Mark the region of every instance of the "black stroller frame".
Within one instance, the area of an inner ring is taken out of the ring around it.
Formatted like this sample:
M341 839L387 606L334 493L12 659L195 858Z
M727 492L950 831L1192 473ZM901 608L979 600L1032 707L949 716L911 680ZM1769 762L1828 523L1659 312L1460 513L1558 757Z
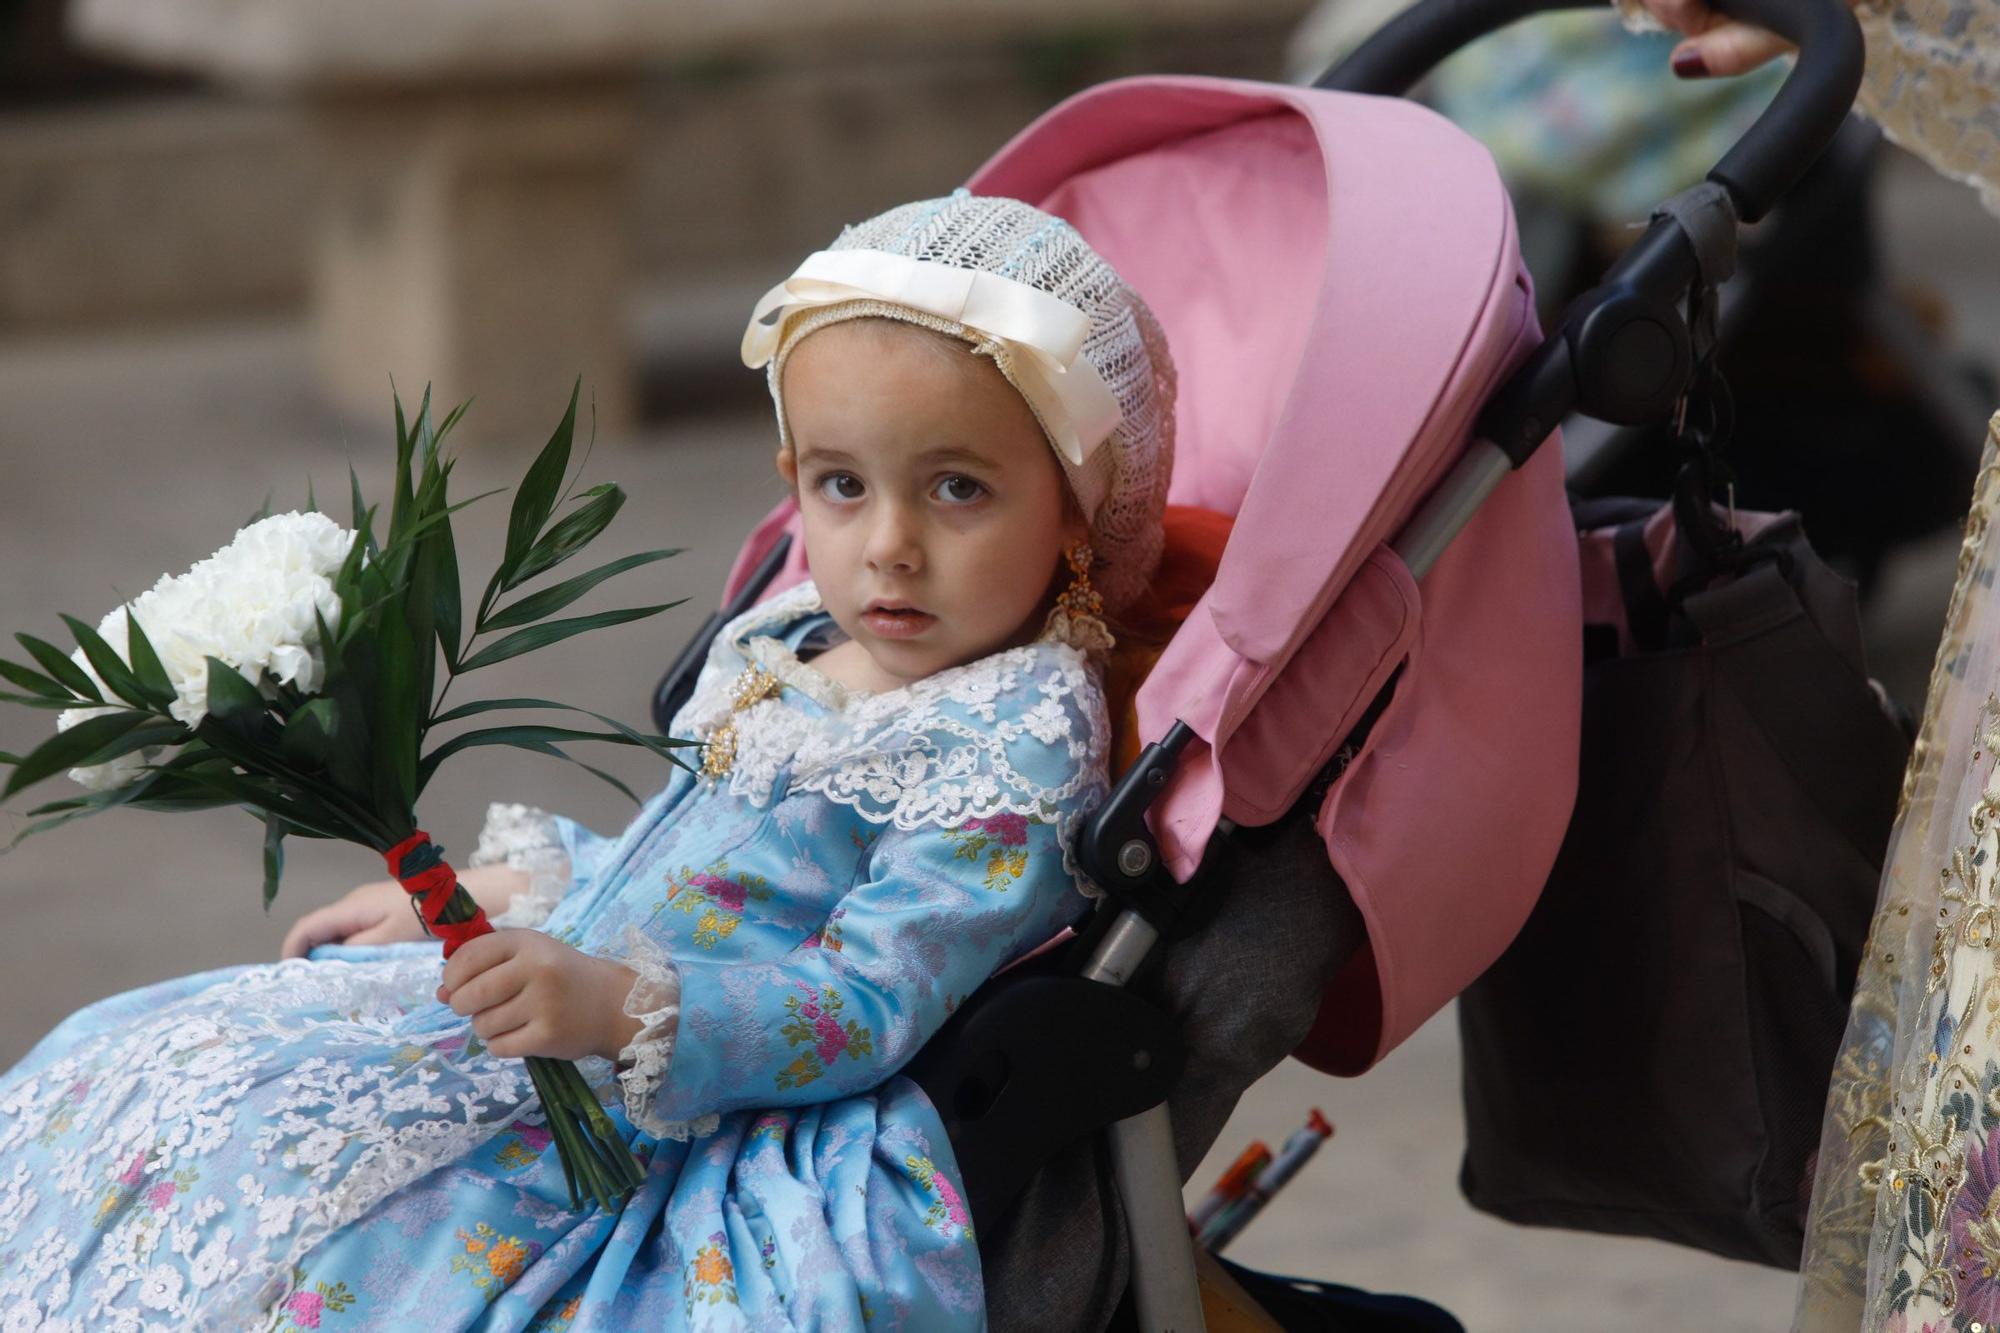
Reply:
M1082 966L1067 976L1025 969L990 980L904 1071L922 1087L949 1129L975 1225L988 1236L1034 1173L1061 1148L1105 1129L1130 1244L1132 1297L1140 1328L1178 1333L1205 1328L1166 1099L1186 1059L1171 1020L1128 988L1197 893L1234 825L1221 820L1202 868L1184 885L1167 874L1145 817L1195 733L1178 721L1121 777L1079 835L1075 858L1107 899L1085 937ZM1863 52L1858 26L1838 0L1720 0L1717 9L1777 31L1800 47L1799 62L1763 115L1700 184L1661 205L1647 229L1494 394L1475 424L1472 444L1390 544L1419 582L1489 494L1573 413L1624 426L1671 419L1712 332L1683 312L1705 308L1734 265L1737 224L1757 222L1807 169L1840 129L1860 82ZM1536 13L1600 4L1603 0L1421 0L1316 82L1321 89L1400 96L1447 54L1489 32ZM779 537L730 604L710 617L676 659L654 693L653 716L663 733L689 696L710 644L723 625L755 603L783 565L791 538ZM1393 680L1284 822L1312 816L1391 690ZM1330 864L1320 861L1326 895L1346 896Z

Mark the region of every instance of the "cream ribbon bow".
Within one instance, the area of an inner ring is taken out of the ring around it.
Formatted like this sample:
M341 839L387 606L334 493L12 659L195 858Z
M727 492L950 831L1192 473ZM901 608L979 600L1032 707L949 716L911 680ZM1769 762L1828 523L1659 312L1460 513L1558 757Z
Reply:
M1115 397L1094 366L1080 354L1088 329L1088 316L1064 300L1019 281L988 272L869 250L817 251L758 302L741 344L742 361L751 368L764 367L776 353L787 317L796 311L856 300L879 300L950 320L1002 344L1009 354L1008 377L1034 408L1060 457L1079 467L1119 425L1123 417Z

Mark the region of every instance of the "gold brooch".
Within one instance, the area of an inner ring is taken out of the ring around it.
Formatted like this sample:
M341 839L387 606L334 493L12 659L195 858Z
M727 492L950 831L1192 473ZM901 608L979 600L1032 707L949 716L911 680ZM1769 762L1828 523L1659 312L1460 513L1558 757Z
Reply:
M704 777L719 778L729 773L735 763L737 744L737 715L757 703L781 694L782 682L774 675L758 666L750 666L738 677L732 688L730 716L718 725L704 744L701 771Z

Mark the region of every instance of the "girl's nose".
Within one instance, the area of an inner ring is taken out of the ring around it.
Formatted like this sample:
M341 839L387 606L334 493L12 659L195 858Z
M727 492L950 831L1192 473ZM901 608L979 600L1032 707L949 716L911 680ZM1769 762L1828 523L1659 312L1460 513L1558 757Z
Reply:
M871 570L913 573L922 566L922 549L919 523L902 507L892 503L879 506L874 517L865 551L865 558Z

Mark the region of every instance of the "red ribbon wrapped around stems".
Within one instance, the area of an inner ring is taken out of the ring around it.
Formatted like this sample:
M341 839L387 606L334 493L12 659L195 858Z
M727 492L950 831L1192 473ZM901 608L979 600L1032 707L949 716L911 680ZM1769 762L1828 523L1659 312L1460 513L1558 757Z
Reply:
M449 959L457 947L472 938L493 931L483 909L459 888L455 870L442 858L442 852L423 830L417 830L383 854L390 873L413 898L426 929L443 943L443 956ZM470 915L459 915L469 906Z
M605 1212L613 1212L644 1178L644 1169L619 1137L575 1066L567 1061L531 1056L524 1061L543 1106L575 1208L588 1193ZM494 930L481 907L458 885L456 874L426 832L418 830L382 854L392 876L409 893L426 928L441 941L446 959L467 940Z

